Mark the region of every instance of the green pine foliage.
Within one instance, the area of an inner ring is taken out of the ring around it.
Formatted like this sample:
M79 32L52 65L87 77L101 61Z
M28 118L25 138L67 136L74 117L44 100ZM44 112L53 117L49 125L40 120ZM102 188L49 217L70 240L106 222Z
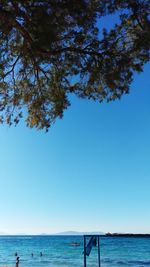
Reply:
M26 116L26 122L29 127L35 127L48 130L51 125L58 117L62 118L64 110L70 105L68 97L70 93L74 94L82 98L92 99L101 102L105 100L108 101L119 99L123 94L128 93L133 77L133 72L142 72L144 64L150 60L150 0L44 0L40 1L32 0L9 0L11 1L0 0L0 123L7 122L10 126L12 123L17 124L22 116ZM110 14L118 14L119 18L118 23L113 25L109 31L101 27L101 18Z

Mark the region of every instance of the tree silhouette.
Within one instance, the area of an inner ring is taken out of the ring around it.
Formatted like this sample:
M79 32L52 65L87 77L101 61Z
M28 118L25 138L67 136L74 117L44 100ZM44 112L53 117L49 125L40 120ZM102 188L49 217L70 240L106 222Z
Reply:
M120 98L123 94L128 93L133 77L134 72L141 72L145 63L149 61L150 57L150 4L149 0L48 0L39 1L31 0L14 0L10 1L6 0L0 1L0 123L6 122L10 125L13 123L17 124L22 116L26 116L26 122L29 127L45 128L47 130L57 117L62 117L64 110L70 105L68 97L70 93L74 94L82 98L86 98L96 100L100 102L104 100L109 101ZM109 32L100 26L101 17L117 13L118 19L118 23L114 24Z

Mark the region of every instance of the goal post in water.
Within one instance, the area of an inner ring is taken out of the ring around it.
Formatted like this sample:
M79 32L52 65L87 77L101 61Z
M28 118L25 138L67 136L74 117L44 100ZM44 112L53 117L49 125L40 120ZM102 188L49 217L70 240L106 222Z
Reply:
M83 251L84 257L84 267L87 267L86 260L87 258L86 257L90 255L93 245L94 246L96 247L97 245L98 259L98 267L101 267L100 256L100 235L84 235L84 253ZM87 238L89 239L88 244L87 242Z

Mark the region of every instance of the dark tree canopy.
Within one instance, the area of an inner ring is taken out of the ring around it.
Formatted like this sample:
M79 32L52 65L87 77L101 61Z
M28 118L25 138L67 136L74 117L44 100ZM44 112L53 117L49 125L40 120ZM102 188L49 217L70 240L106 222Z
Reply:
M63 112L70 104L68 98L69 94L72 93L82 98L86 98L96 100L100 102L104 100L109 101L120 98L123 94L128 93L134 72L141 72L145 63L149 61L150 57L150 0L45 0L41 1L31 0L0 0L0 123L6 122L10 125L13 123L17 124L23 114L26 118L26 122L29 127L45 128L47 130L57 117L63 117ZM117 23L108 31L101 26L101 18L110 14L116 14L117 18Z

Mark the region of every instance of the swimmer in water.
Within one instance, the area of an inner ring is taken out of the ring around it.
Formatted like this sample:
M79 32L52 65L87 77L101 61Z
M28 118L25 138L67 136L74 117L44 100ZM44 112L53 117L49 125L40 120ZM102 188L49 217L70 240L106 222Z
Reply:
M16 260L16 266L14 267L19 267L19 257L17 257Z

